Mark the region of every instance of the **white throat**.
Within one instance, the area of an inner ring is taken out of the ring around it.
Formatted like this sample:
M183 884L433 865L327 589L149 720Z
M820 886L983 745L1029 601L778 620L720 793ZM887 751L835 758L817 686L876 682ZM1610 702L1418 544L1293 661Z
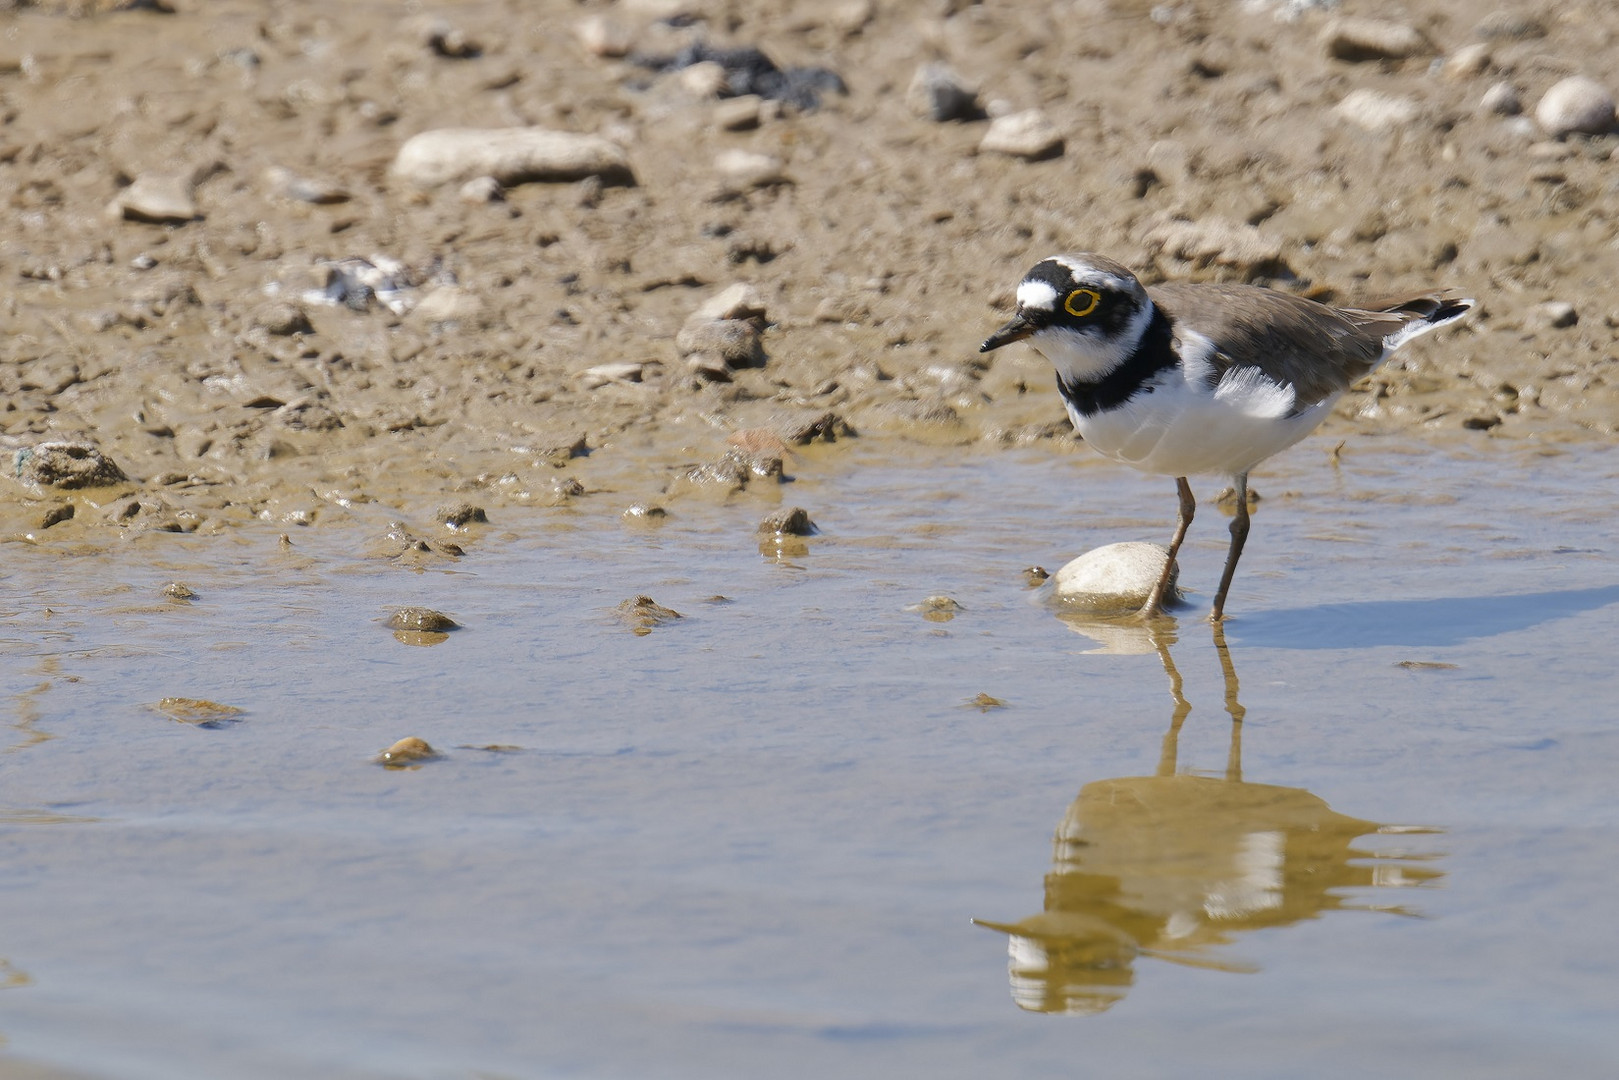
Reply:
M1138 346L1155 312L1152 300L1143 297L1143 305L1115 337L1105 337L1099 331L1087 332L1065 327L1048 327L1031 336L1028 341L1052 363L1064 381L1076 383L1095 383L1123 365Z

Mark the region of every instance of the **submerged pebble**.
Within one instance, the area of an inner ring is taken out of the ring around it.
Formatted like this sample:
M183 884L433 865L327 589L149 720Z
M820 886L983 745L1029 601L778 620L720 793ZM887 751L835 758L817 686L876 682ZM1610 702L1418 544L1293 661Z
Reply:
M815 535L819 530L802 507L793 507L776 512L760 522L756 532L763 534L777 534L797 536L806 536Z
M198 598L198 593L189 586L181 582L170 582L162 588L161 595L170 600L178 602L189 602Z
M685 617L678 612L659 604L648 595L638 595L621 603L615 610L620 619L626 623L636 635L643 636L650 633L652 629Z
M150 707L175 721L211 729L218 728L240 719L246 713L244 709L210 700L182 697L165 697Z
M926 598L918 604L910 606L905 610L920 613L925 620L936 622L947 622L952 620L957 614L966 610L954 599L945 595L934 595Z
M459 624L446 614L426 607L407 606L396 609L388 617L385 624L389 629L400 631L430 632L445 633L459 628Z

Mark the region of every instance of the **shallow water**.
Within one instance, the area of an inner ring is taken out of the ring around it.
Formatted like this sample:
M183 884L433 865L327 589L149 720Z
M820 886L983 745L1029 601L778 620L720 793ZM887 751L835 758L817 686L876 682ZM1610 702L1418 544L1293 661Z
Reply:
M1106 542L1167 537L1174 486L1079 454L991 453L855 441L797 461L781 501L806 506L823 531L787 558L763 558L753 528L774 498L676 502L661 527L623 525L621 497L592 495L565 509L495 509L462 558L415 571L360 555L376 524L218 537L153 534L104 550L9 544L0 574L0 688L9 707L0 760L0 1060L108 1077L776 1076L1613 1074L1619 941L1608 911L1619 884L1613 641L1619 605L1611 526L1619 479L1611 454L1357 439L1335 466L1316 439L1254 478L1261 502L1221 643L1202 618L1224 553L1224 523L1208 496L1183 557L1182 584L1197 590L1169 637L1081 635L1056 616L1020 574ZM430 648L397 641L382 619L404 603L445 610L464 626ZM150 707L167 696L211 699L246 711L209 727L176 722ZM371 759L404 735L421 736L447 755L414 770L384 770ZM640 593L686 615L637 637L612 610ZM933 594L961 605L944 623L917 610ZM188 605L159 596L176 579L198 592Z

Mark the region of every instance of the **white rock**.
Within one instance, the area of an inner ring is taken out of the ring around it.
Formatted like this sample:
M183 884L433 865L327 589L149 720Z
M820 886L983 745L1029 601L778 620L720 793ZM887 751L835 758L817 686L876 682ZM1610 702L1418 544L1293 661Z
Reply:
M1535 119L1548 134L1559 137L1574 133L1600 134L1613 129L1615 120L1615 99L1606 87L1585 76L1571 76L1560 81L1550 88L1536 107Z
M623 149L614 143L598 136L529 127L496 129L447 128L423 132L411 138L400 148L391 170L393 177L425 187L490 175L506 186L529 181L573 181L596 175L608 182L634 184L634 177Z
M783 163L775 157L738 149L721 152L715 159L715 170L729 181L742 186L762 186L781 182L783 178Z
M1341 118L1369 132L1379 132L1411 123L1420 115L1420 107L1414 99L1362 88L1352 91L1336 106L1334 112Z
M1461 47L1445 59L1441 69L1442 76L1447 80L1456 81L1471 78L1484 73L1490 66L1493 60L1489 44L1482 42L1475 42Z
M467 181L458 188L458 196L462 202L474 204L497 202L504 199L504 189L498 180L492 176L479 176Z
M743 95L738 97L723 100L714 106L713 114L715 125L723 131L737 131L750 130L759 126L762 118L762 99L756 95Z
M723 94L728 87L728 80L724 67L716 61L700 61L681 69L675 76L678 84L686 93L698 98L715 98Z
M993 120L980 144L980 150L1033 160L1039 160L1060 155L1064 147L1063 135L1041 109L1030 109L999 116Z
M604 16L598 15L582 19L575 27L575 33L584 49L593 55L600 57L621 57L627 55L631 47L631 36L623 26Z
M1574 305L1565 301L1552 300L1540 303L1531 308L1525 320L1526 329L1535 330L1564 329L1577 325L1579 316Z
M1517 89L1509 82L1504 81L1493 84L1480 99L1479 109L1480 113L1505 116L1515 116L1522 112L1522 102Z
M1430 45L1420 32L1406 24L1361 17L1345 17L1332 19L1323 30L1320 39L1328 54L1335 58L1350 61L1386 59L1402 59L1428 52Z
M641 363L631 362L617 362L597 365L581 373L582 386L587 389L595 389L610 383L638 383L642 381L645 365Z
M190 174L145 173L139 176L118 194L108 208L109 215L127 220L154 223L175 223L191 221L199 216L198 208L192 195L193 180Z
M1089 551L1061 567L1052 578L1054 595L1066 604L1079 606L1095 612L1125 612L1137 610L1142 606L1161 575L1168 557L1168 549L1163 545L1145 542L1126 542L1108 545ZM1175 597L1176 568L1171 575L1169 598Z
M739 282L730 286L703 303L692 315L692 319L715 320L747 319L766 316L766 306L758 290L751 284Z

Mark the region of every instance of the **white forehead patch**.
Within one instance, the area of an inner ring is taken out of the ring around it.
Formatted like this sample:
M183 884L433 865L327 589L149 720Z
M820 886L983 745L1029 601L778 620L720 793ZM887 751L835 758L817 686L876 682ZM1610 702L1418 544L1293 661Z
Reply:
M1024 281L1019 285L1016 295L1019 308L1034 308L1047 311L1055 311L1058 295L1055 289L1048 283L1041 281Z
M1133 292L1139 288L1139 283L1133 278L1122 277L1107 271L1082 258L1061 255L1052 257L1049 261L1054 262L1070 271L1076 283L1091 286L1099 286L1107 290L1125 294Z

